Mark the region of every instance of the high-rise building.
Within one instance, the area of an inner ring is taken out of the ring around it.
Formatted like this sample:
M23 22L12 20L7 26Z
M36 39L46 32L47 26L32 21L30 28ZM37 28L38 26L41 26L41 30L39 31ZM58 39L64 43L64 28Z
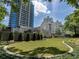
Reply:
M30 0L26 3L23 3L23 0L21 0L20 10L19 15L19 22L18 26L29 27L33 27L33 23L34 11L34 7L31 1Z
M17 18L16 13L12 12L10 16L9 26L12 28L16 28L17 26Z
M11 6L11 10L9 22L9 27L14 28L16 28L18 25L18 19L19 13L18 15L19 11L17 12L13 11ZM19 8L19 0L15 0L15 2L18 6Z
M17 0L16 2L18 5L19 10L16 14L17 17L14 18L16 18L16 26L13 26L14 27L19 28L17 27L21 28L25 28L30 29L28 28L33 28L34 18L34 6L30 0L27 0L29 1L25 3L25 2L22 1L24 0ZM15 20L13 19L14 17L10 17L10 27L12 27L11 25L15 23L11 22L11 21ZM11 14L13 14L12 12Z

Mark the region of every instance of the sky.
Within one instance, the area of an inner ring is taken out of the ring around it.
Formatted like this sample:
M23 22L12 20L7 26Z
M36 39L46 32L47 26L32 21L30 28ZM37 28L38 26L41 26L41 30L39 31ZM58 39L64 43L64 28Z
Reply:
M53 21L57 21L58 20L62 22L63 24L64 22L65 17L71 13L76 9L70 6L65 2L59 2L59 0L54 0L51 2L49 2L45 0L32 0L32 2L34 6L34 27L36 27L40 26L44 19L44 17L46 17L48 15L52 17L53 17ZM1 22L3 23L7 25L8 25L9 21L9 16L6 16L4 20ZM5 5L6 8L9 13L10 13L11 6L9 6Z

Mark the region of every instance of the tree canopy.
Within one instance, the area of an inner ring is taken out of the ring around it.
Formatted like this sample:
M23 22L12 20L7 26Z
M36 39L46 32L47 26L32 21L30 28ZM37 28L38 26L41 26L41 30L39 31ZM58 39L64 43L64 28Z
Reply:
M1 6L0 7L0 21L2 21L3 20L5 15L6 15L6 11L5 7Z
M59 0L62 1L66 1L68 4L77 8L79 8L79 0Z
M6 28L6 25L2 24L0 24L0 28Z
M68 15L65 19L65 27L64 25L65 30L68 30L74 32L76 35L78 33L79 34L78 32L79 28L79 9L75 10L72 14Z

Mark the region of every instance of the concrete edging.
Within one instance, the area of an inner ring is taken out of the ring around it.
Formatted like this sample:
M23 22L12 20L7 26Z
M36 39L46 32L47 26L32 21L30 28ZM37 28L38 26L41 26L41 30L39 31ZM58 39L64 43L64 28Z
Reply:
M73 51L73 49L70 45L66 44L63 40L63 44L67 46L68 47L69 47L70 51L69 49L68 53L72 53Z
M3 47L4 51L7 51L5 52L11 55L23 57L24 55L19 54L11 52L12 51L7 50L8 46L9 45L5 46L4 45L4 49Z
M19 54L11 52L12 51L7 50L8 46L9 45L5 46L4 46L3 50L4 48L4 52L5 50L7 54L8 52L8 54L20 57L24 57L24 55ZM67 44L63 41L61 42L65 45L70 49L67 53L71 53L73 52L73 48L69 45ZM67 54L65 53L63 54L53 55L49 56L45 56L45 58L50 58L54 57L61 56L65 54ZM41 56L39 57L38 55L39 59ZM34 56L33 55L33 57L34 57Z

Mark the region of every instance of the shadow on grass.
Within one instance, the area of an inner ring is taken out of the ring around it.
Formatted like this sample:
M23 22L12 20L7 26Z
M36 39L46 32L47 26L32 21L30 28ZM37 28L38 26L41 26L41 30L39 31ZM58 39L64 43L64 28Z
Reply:
M16 54L17 51L21 52L21 50L17 49L14 48L16 47L11 47L6 49L10 50L8 51L15 52Z
M58 49L55 47L40 47L30 51L27 51L23 52L22 50L16 49L13 47L8 49L11 50L9 51L15 52L19 51L19 54L24 55L25 55L25 58L32 59L38 59L38 57L42 58L46 56L48 56L60 54L66 53L68 51L62 51Z
M58 49L55 47L41 47L37 48L33 50L25 52L23 52L20 50L13 48L8 49L11 51L15 51L13 52L18 51L20 51L20 54L28 56L36 56L40 54L44 55L45 54L49 54L54 55L66 53L68 51L62 51Z

